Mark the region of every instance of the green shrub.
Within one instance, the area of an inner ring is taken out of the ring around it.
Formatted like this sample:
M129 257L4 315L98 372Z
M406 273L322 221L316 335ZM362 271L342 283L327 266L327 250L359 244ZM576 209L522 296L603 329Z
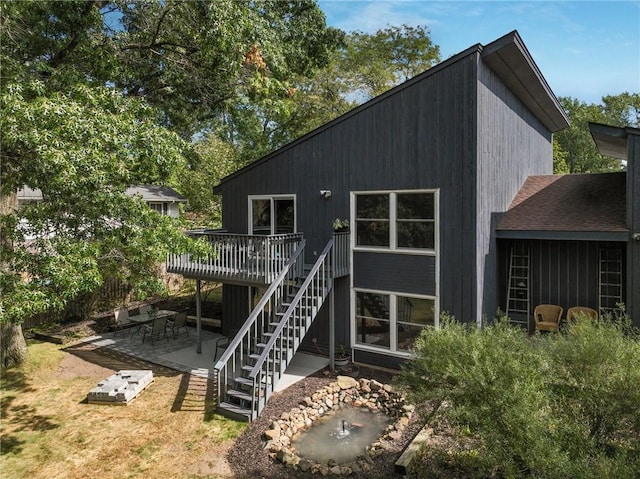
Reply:
M413 357L399 377L399 383L406 389L409 400L418 403L433 401L444 404L439 409L441 415L460 431L467 429L476 440L483 457L482 463L492 462L503 477L565 478L638 477L640 469L638 446L640 414L640 347L637 337L627 334L621 324L605 321L595 325L586 320L567 327L566 334L528 337L523 331L510 326L504 317L481 329L458 323L451 318L444 318L441 328L425 330L415 344Z

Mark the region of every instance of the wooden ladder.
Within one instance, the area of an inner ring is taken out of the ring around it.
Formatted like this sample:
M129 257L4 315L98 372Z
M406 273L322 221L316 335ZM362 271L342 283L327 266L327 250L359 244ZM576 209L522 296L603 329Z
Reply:
M510 253L508 286L507 296L506 313L511 323L523 326L528 329L529 325L530 305L530 251L528 247L524 245L516 245L511 248Z

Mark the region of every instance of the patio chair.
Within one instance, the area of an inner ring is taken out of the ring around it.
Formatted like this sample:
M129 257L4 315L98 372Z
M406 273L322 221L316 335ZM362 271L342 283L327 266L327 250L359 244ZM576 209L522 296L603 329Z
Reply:
M155 318L151 324L146 324L144 325L142 342L144 343L148 335L151 339L152 344L154 343L156 338L160 339L161 334L166 339L168 339L166 331L167 323L167 317L161 317Z
M114 310L114 317L112 325L114 330L114 338L118 331L120 331L135 325L135 322L129 320L129 316L127 308L121 307Z
M137 309L139 309L139 313L137 314L141 315L145 314L152 310L152 306L149 304L144 304L146 305L142 305Z
M559 332L559 326L563 311L562 306L547 304L542 304L537 306L534 310L535 330L538 331L544 331Z
M575 321L581 319L588 318L596 322L598 318L598 314L596 310L588 307L579 306L575 306L568 309L566 318L567 322Z
M171 330L173 337L178 336L181 328L183 328L185 333L189 335L188 331L187 320L187 312L179 312L171 319L167 319L167 329Z

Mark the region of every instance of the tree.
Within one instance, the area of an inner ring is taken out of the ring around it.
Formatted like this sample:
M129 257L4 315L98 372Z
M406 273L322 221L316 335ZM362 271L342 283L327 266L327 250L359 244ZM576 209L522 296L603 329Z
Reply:
M192 155L190 147L175 134L157 125L154 112L143 101L126 99L113 90L78 85L67 94L57 93L46 95L41 82L35 82L27 87L12 85L1 96L0 103L3 113L0 124L3 139L0 151L2 196L9 197L22 185L42 190L44 201L13 212L7 207L0 217L3 241L0 245L0 262L3 266L0 278L1 300L0 321L18 324L23 319L37 313L62 309L67 302L80 294L97 289L106 277L118 277L142 291L157 291L159 286L155 273L155 265L171 251L204 251L186 237L170 218L156 214L139 199L124 194L129 185L141 183L163 183L176 168ZM4 365L10 363L14 358L3 358Z
M196 152L175 133L188 140L217 117L239 95L262 95L285 90L289 76L307 74L325 62L337 32L326 27L322 13L311 0L285 2L266 0L247 2L221 0L202 2L164 1L76 1L42 1L6 2L0 3L0 60L3 66L2 97L2 189L0 193L2 237L0 289L2 293L0 322L14 326L30 314L62 308L70 299L98 287L107 276L120 277L143 291L153 291L157 284L151 268L170 251L188 250L202 253L205 248L188 240L169 219L156 215L139 200L123 194L127 186L138 183L165 183L182 168L199 166ZM14 212L16 189L24 185L42 190L44 202ZM3 364L20 360L19 354L8 356L7 336L3 333ZM10 343L16 344L21 332L18 326L10 330Z
M567 165L569 173L588 173L612 171L619 171L622 167L620 160L600 155L590 135L589 122L603 123L615 126L630 126L637 127L640 123L640 94L631 94L626 92L619 95L611 95L603 97L602 104L588 104L577 99L569 97L563 97L559 99L570 120L570 126L556 134L557 147L554 146L554 157L555 163L560 164L563 158Z
M195 142L193 147L197 154L190 163L181 165L173 175L171 182L188 200L186 211L187 220L192 228L220 228L222 216L220 197L213 194L212 186L218 184L222 178L232 173L238 168L236 152L232 146L215 135L211 133Z
M432 44L428 28L404 26L380 29L374 34L354 32L347 34L342 45L329 55L327 64L312 75L299 75L290 82L293 87L281 91L280 95L263 95L259 98L248 96L229 106L219 130L222 135L237 146L243 164L262 156L347 112L358 105L378 95L436 64L440 61L439 47ZM266 82L263 88L274 88Z
M342 33L326 26L324 15L313 0L286 1L262 0L243 2L232 0L181 1L144 0L133 2L123 0L99 1L70 0L65 2L32 0L23 2L3 2L2 7L2 29L4 40L1 45L3 67L9 76L27 80L36 74L51 90L63 90L67 84L89 81L99 85L110 84L129 97L143 97L161 112L163 123L186 138L208 127L240 95L256 96L288 91L290 79L297 75L309 75L326 64ZM267 90L263 85L266 81L271 85Z
M346 47L343 51L340 70L349 84L352 93L357 94L365 101L381 94L387 90L430 68L441 61L439 47L432 42L429 30L425 27L420 26L414 27L403 25L382 29L373 34L356 31L348 35Z

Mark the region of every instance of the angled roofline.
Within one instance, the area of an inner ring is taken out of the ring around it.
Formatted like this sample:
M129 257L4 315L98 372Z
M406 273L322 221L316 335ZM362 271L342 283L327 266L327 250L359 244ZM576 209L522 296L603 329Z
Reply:
M266 162L285 151L290 149L314 136L319 134L328 129L373 106L391 96L436 73L461 60L474 52L481 53L482 45L478 43L415 76L339 116L333 120L320 126L291 142L273 151L227 176L221 179L219 184L214 187L214 193L219 193L219 187L236 177L241 175L245 172Z
M628 135L640 135L640 129L631 127L619 127L593 122L589 122L589 129L592 137L600 154L622 160L628 160L627 139Z
M514 30L484 47L481 52L483 60L501 79L508 87L552 133L565 128L569 125L569 120L561 105L534 61L518 32Z
M219 184L213 187L214 193L219 194L222 185L305 141L367 109L395 94L452 65L474 53L481 55L483 60L505 83L514 93L552 133L568 126L568 119L563 109L533 60L517 31L515 30L484 46L478 43L458 53L401 84L343 114L335 119L313 130L299 138L279 148L221 179ZM543 97L536 101L535 94L539 94Z

